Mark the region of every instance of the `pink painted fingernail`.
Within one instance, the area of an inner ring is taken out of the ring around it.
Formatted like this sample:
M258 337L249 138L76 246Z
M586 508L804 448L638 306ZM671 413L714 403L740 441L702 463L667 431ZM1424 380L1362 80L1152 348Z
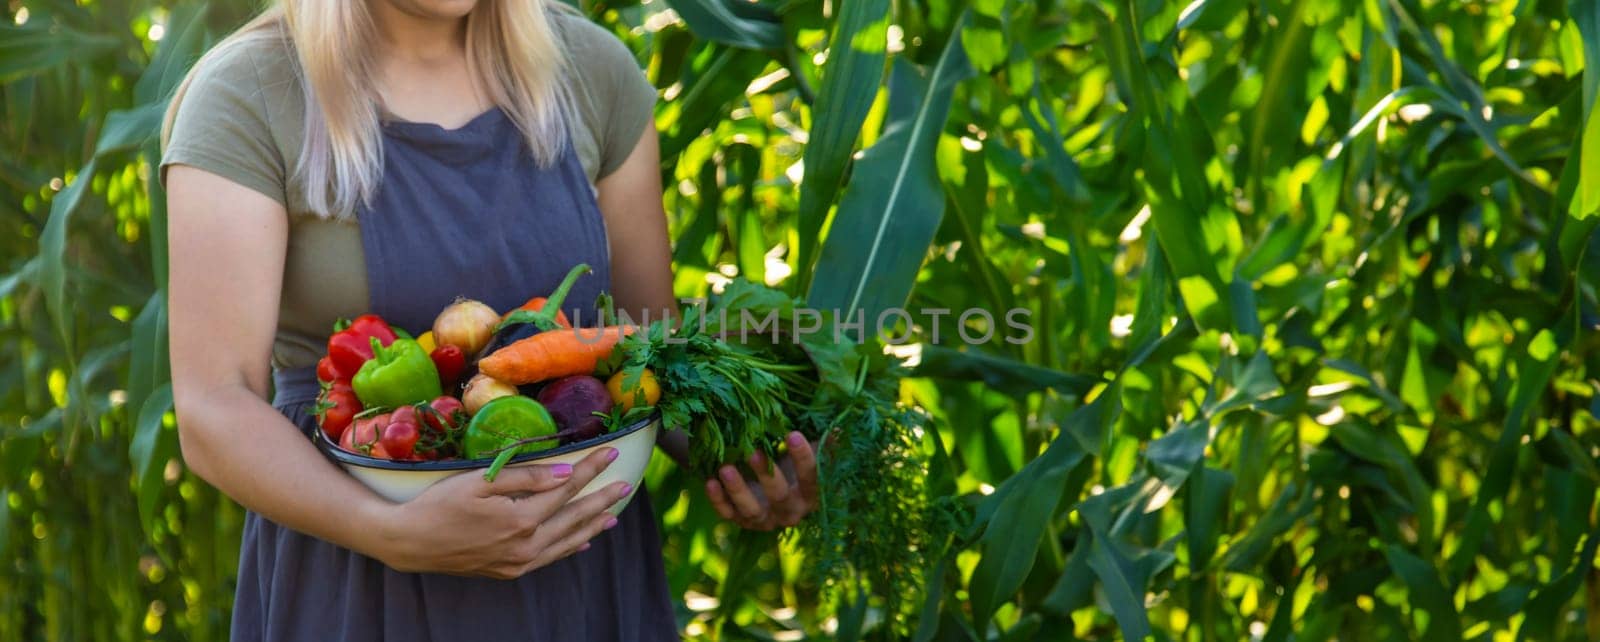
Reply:
M591 543L585 542L579 546L577 550L580 552L588 550L591 548Z
M798 448L806 445L805 437L800 432L797 431L789 433L787 441L791 447Z
M738 478L738 474L735 468L731 466L725 466L719 471L723 479L731 483Z
M632 490L632 485L627 483L622 483L619 489L619 496L627 496Z
M762 454L758 452L751 454L749 461L753 467L759 468L763 467L764 458Z
M603 529L610 529L618 524L618 519L614 516L609 518L603 525Z
M615 461L619 456L619 451L614 448L609 448L606 455L606 460L609 462Z
M557 479L565 479L570 477L573 473L573 467L569 464L556 464L551 466L551 475Z

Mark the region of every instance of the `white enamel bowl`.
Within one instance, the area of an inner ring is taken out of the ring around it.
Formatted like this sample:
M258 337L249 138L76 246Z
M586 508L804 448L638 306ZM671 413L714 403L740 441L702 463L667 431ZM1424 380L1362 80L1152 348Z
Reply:
M575 464L599 448L612 447L618 449L618 457L579 492L573 501L618 481L628 482L634 490L608 509L613 514L620 514L637 491L653 452L660 426L660 414L654 415L617 431L588 440L514 457L506 467L539 464ZM317 430L315 442L324 453L338 462L347 472L384 497L394 502L405 502L417 496L434 483L456 474L480 474L489 466L490 460L455 460L414 462L379 459L345 451L329 441L321 430Z

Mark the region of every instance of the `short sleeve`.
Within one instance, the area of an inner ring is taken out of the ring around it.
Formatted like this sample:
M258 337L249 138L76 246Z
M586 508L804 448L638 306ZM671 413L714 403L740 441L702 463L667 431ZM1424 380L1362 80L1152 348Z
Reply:
M564 16L569 61L580 78L584 95L578 97L579 101L587 101L588 105L581 105L586 126L596 140L598 156L596 181L614 172L631 154L647 125L653 117L657 94L631 51L612 33L581 16Z
M286 166L274 139L259 72L247 41L226 45L226 50L214 52L201 60L180 102L163 152L161 177L164 182L166 168L176 164L188 165L220 176L263 194L287 206L287 177Z

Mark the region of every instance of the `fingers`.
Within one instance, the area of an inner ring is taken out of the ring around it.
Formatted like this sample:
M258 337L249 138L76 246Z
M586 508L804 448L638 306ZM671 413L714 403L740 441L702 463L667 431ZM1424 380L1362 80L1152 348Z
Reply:
M614 527L619 521L605 509L630 494L632 486L625 482L617 482L566 505L542 525L533 535L538 544L539 552L521 571L526 572L564 558L588 546L588 542L604 530Z
M565 506L592 481L617 457L617 451L613 448L606 448L589 455L575 465L573 475L568 482L556 490L531 497L526 500L531 511L530 516L536 521L541 522L549 518Z
M719 516L728 521L738 521L737 513L718 480L709 478L706 483L707 495Z
M606 447L588 455L576 465L571 482L561 489L566 497L562 500L563 504L574 496L595 478L618 457L619 453L615 448Z
M562 490L574 494L596 476L618 456L615 448L604 448L590 454L575 465L567 464L538 464L504 468L494 481L484 485L481 492L482 496L502 495L514 498L520 498L551 491Z
M720 470L720 480L729 499L733 505L746 528L754 528L766 521L769 515L767 508L755 495L745 482L737 469L732 466L723 466Z
M625 482L616 482L565 505L548 518L540 528L539 533L548 534L552 540L559 540L571 531L581 528L581 525L606 512L606 509L628 495L633 487Z
M496 572L498 576L514 578L588 548L589 542L602 531L614 527L619 521L605 509L628 495L632 488L627 482L618 482L609 485L563 507L525 536L503 565Z
M495 480L479 486L479 496L502 495L516 497L553 490L559 487L574 475L574 467L569 464L542 464L505 468L497 475Z
M591 547L590 541L598 536L605 530L609 530L618 524L618 518L602 511L602 514L588 518L580 527L573 530L559 540L545 548L542 563L537 562L540 566L566 557Z
M754 471L770 506L779 506L789 499L791 492L791 484L781 469L771 465L762 453L756 452L751 455L749 459L751 467Z
M788 448L788 455L794 466L797 486L800 495L805 499L808 510L820 504L819 495L816 458L814 450L802 433L796 431L790 433L787 438Z

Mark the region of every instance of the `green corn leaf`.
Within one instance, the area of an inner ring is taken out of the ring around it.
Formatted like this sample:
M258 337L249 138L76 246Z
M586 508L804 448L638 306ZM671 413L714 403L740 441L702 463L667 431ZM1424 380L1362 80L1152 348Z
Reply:
M134 430L134 435L129 447L130 459L133 465L138 513L147 533L153 535L155 531L152 527L165 485L164 476L166 462L178 454L178 438L174 431L164 427L164 417L172 407L173 402L170 384L164 384L151 393L137 413Z
M777 50L786 46L781 20L777 15L757 4L730 0L669 0L668 4L677 12L697 36L727 45L746 49Z
M945 600L944 591L944 577L949 564L943 563L936 563L926 575L927 589L923 607L919 615L918 624L912 639L915 642L930 642L939 631L940 627L940 613Z
M166 32L148 66L140 76L134 90L134 100L140 104L159 104L165 106L168 99L185 76L190 66L199 58L207 36L205 20L209 7L208 3L189 2L176 5L166 23Z
M8 555L10 551L12 518L10 504L8 501L0 501L0 556ZM0 485L0 498L6 498L9 494L9 488Z
M1063 395L1081 396L1103 381L1097 377L1063 372L987 353L976 348L959 349L923 343L920 347L921 361L914 369L914 375L952 379L982 380L989 388L1014 396L1022 396L1039 390L1052 389Z
M1063 495L1063 485L1070 471L1082 461L1085 455L1070 439L1058 439L1050 448L1057 451L1053 457L1049 450L1034 462L1043 462L1030 474L1026 470L1014 477L1025 490L1009 493L996 508L982 539L982 555L968 587L972 602L974 625L980 630L986 630L994 611L1014 593L1032 569L1041 538Z
M1285 533L1314 509L1316 496L1311 486L1296 486L1291 484L1280 493L1271 506L1240 540L1230 546L1222 560L1222 567L1234 573L1258 567L1269 552L1277 537Z
M1582 97L1586 123L1588 114L1592 113L1597 100L1600 100L1600 6L1586 0L1567 0L1566 7L1581 36L1583 60Z
M103 129L96 146L95 156L101 156L135 150L158 134L165 106L159 103L150 103L128 110L113 112L108 115Z
M1295 632L1295 600L1280 600L1272 618L1271 623L1266 633L1262 638L1263 642L1286 642L1292 639ZM1304 575L1296 574L1291 577L1289 584L1283 588L1282 595L1295 595Z
M21 286L31 283L35 278L41 262L40 257L35 256L24 263L16 270L0 279L0 298L8 297Z
M0 23L0 83L6 83L67 64L80 62L106 54L125 44L123 39L107 34L88 34L56 24L46 24L41 19L37 25L32 22L19 26Z
M1043 619L1038 613L1030 613L1025 616L1008 630L1000 637L998 642L1029 642L1040 639L1040 630L1043 625Z
M1600 542L1600 535L1592 532L1588 535L1576 564L1549 583L1540 588L1527 604L1522 625L1517 632L1517 641L1555 639L1554 628L1563 617L1562 610L1583 585L1587 577L1592 578L1597 546Z
M1263 47L1263 60L1266 65L1261 96L1249 118L1249 137L1242 174L1253 177L1264 174L1271 150L1268 142L1278 139L1278 135L1286 126L1285 120L1298 111L1290 106L1299 98L1299 84L1305 71L1313 30L1307 26L1304 14L1313 0L1295 0L1286 7L1274 12L1283 28L1271 30Z
M1210 565L1220 536L1223 532L1235 482L1234 476L1227 471L1201 465L1191 476L1185 488L1188 498L1186 505L1186 538L1190 556L1189 565L1192 572L1198 574Z
M39 252L42 261L38 270L39 284L44 293L45 301L55 322L55 328L63 344L69 347L73 345L74 314L67 306L68 269L67 260L67 242L73 217L81 206L91 184L96 163L92 160L81 168L72 182L55 195L51 203L50 215L40 239Z
M1428 613L1428 623L1421 639L1427 642L1456 642L1463 639L1459 612L1455 609L1450 590L1443 584L1435 568L1429 564L1396 545L1388 545L1384 552L1392 570L1408 587L1411 607Z
M839 6L816 103L813 107L814 116L803 158L805 176L800 188L797 231L799 242L800 287L804 287L810 280L810 267L829 207L837 192L864 122L872 106L883 79L887 53L887 35L889 4L888 0L856 0Z
M674 168L680 154L695 140L699 138L720 119L724 117L744 94L751 82L763 72L770 60L766 53L712 44L709 50L702 50L703 67L696 68L692 77L685 80L686 86L670 117L664 117L657 123L664 133L661 144L661 153L666 169Z
M855 319L859 311L868 323L875 323L882 311L905 303L943 213L944 198L935 169L934 147L945 124L955 86L972 73L958 40L951 40L926 80L904 58L896 60L891 80L890 120L884 134L858 161L820 255L806 300L816 308L840 311L836 318Z
M1181 487L1194 467L1203 457L1205 449L1210 443L1211 425L1203 419L1184 423L1170 430L1161 437L1149 443L1145 451L1145 458L1151 465L1154 475L1160 478L1164 484L1172 488Z
M1090 547L1081 534L1078 543L1068 558L1056 583L1040 603L1040 607L1043 611L1062 617L1067 617L1074 611L1093 603L1094 574L1088 565Z
M1144 640L1151 632L1145 597L1148 570L1129 557L1111 536L1114 506L1130 496L1137 500L1141 495L1134 484L1130 484L1089 498L1081 502L1078 509L1088 527L1090 538L1088 543L1089 553L1086 562L1097 578L1125 640Z
M744 277L759 283L765 281L765 258L767 246L763 231L763 220L756 204L755 192L760 173L760 151L750 145L739 144L728 147L726 152L730 157L728 163L732 174L737 177L739 192L736 208L730 214L737 216L736 242L739 272Z
M1570 206L1570 213L1580 218L1586 218L1600 211L1600 119L1592 103L1586 110L1581 138L1581 154L1578 160L1580 180Z
M166 195L162 181L158 180L148 180L147 198L150 206L148 229L152 278L157 291L163 291L167 288L169 260L168 245L168 223ZM143 153L146 164L151 167L160 167L160 154L159 145L155 140L148 143Z
M1578 306L1568 303L1569 307L1562 315L1555 332L1548 329L1540 330L1529 343L1530 348L1517 359L1519 376L1515 380L1502 432L1490 457L1482 485L1477 493L1462 530L1462 540L1449 560L1450 578L1461 578L1477 555L1490 525L1489 504L1500 500L1510 489L1517 466L1523 438L1531 428L1529 414L1560 362L1559 349L1565 347L1575 334L1579 319ZM1530 349L1536 343L1549 345L1548 351Z
M975 522L985 526L980 545L982 555L969 582L974 626L981 631L987 629L994 611L1018 589L1032 568L1041 538L1058 505L1068 493L1065 483L1072 470L1085 461L1087 454L1076 440L1063 436L1054 440L1043 454L1033 460L981 504ZM1091 403L1073 412L1066 420L1067 425L1100 425L1107 420L1107 407L1115 396L1108 390ZM1079 430L1088 431L1097 428L1086 426Z
M167 326L167 309L164 292L158 290L150 298L134 321L132 329L132 345L127 382L125 407L130 421L136 422L145 403L160 385L170 380L169 352Z
M1232 410L1254 404L1281 390L1282 386L1273 370L1271 360L1264 351L1257 351L1241 369L1234 360L1226 361L1226 367L1237 369L1237 372L1229 373L1228 379L1234 384L1225 397L1212 404L1207 404L1203 411L1209 417L1220 416Z

